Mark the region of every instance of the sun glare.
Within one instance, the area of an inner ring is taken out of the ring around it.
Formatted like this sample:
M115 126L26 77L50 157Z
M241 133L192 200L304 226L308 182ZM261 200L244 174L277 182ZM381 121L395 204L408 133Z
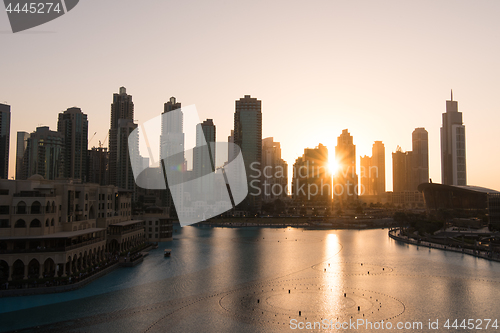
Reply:
M329 171L331 174L335 174L337 171L339 167L339 166L336 160L330 160L328 164L328 167Z

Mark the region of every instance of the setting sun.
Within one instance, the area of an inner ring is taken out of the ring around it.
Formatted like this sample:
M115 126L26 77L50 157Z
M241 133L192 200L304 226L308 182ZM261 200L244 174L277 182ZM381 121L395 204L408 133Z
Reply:
M328 167L329 171L331 174L335 174L337 171L339 167L339 166L336 160L334 159L328 162Z

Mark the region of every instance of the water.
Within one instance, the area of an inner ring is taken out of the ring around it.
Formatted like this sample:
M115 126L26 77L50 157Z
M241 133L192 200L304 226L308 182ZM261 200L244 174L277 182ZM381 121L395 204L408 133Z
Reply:
M0 299L0 331L18 330L60 332L290 332L291 326L317 322L316 331L330 331L319 327L319 321L325 327L327 318L329 325L351 321L364 320L358 331L374 331L366 327L366 322L403 323L422 322L422 328L415 326L407 331L428 332L429 321L438 323L438 331L449 331L443 327L447 319L456 320L460 331L469 332L467 319L496 319L500 322L498 299L500 295L500 264L461 254L403 244L389 238L386 230L315 230L267 228L208 228L186 227L177 229L172 242L160 243L159 249L151 251L142 264L132 268L120 268L78 290L65 293ZM486 330L486 322L474 321L474 328L482 327L484 331L499 331L500 327ZM172 248L172 258L163 258L163 248ZM459 328L463 318L467 328Z

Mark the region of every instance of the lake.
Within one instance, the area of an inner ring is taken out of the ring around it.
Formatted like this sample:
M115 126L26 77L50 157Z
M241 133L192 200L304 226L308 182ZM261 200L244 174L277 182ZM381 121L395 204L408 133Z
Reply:
M373 331L378 328L401 329L411 332L429 332L433 327L437 331L500 331L500 272L500 264L462 254L404 244L389 238L386 230L309 230L293 228L214 228L192 227L176 228L173 241L162 243L145 258L143 263L131 268L119 268L81 289L65 293L7 298L0 298L0 331L17 330L43 332L276 332L311 331L323 332L344 330ZM172 248L172 256L166 259L162 253L165 248Z

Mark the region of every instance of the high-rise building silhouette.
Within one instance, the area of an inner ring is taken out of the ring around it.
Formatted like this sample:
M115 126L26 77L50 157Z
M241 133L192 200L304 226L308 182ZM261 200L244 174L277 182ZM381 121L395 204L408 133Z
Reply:
M331 183L331 176L328 169L328 148L320 143L316 148L305 148L302 157L297 158L293 167L292 190L292 199L304 202L320 203L325 206L330 202L332 194Z
M80 108L72 107L59 114L57 127L57 131L64 135L64 162L63 177L67 178L78 179L83 182L87 181L87 173L88 137L88 122L87 115L82 112Z
M202 123L197 125L196 132L196 146L193 150L193 168L194 178L198 179L215 171L216 165L216 127L213 122L213 119L207 119ZM214 187L213 178L205 177L197 184L198 188L197 194L200 194L202 198L209 197L214 191Z
M64 156L64 135L61 133L56 131L52 131L46 126L42 127L37 127L35 132L31 133L27 141L26 151L23 160L23 166L25 173L21 179L26 179L36 174L43 176L46 180L53 180L63 176Z
M228 135L228 162L230 162L234 159L235 155L234 146L231 144L234 144L234 130L231 130L231 133L229 137Z
M337 173L334 188L334 193L338 199L340 199L344 202L351 202L357 200L358 176L356 173L356 147L353 143L353 138L348 131L348 129L344 129L341 134L337 139L337 145L335 148L335 158L339 167Z
M244 161L246 171L248 186L248 194L244 201L239 206L241 209L255 213L259 212L261 208L261 179L259 175L261 166L262 150L262 122L261 101L248 95L244 96L235 102L234 125L234 143L240 147Z
M88 151L88 164L87 171L88 175L87 178L87 182L92 183L96 183L102 185L107 185L108 183L109 169L108 171L109 155L106 147L94 147Z
M398 145L396 152L392 153L393 171L393 192L414 191L414 189L412 189L413 183L412 175L413 155L412 151L404 152Z
M109 183L123 189L130 190L135 192L135 181L132 169L132 163L137 163L137 161L130 161L128 138L130 134L137 126L134 122L134 105L132 100L132 96L127 94L125 87L121 87L118 93L113 94L113 102L111 105L111 117L109 135ZM138 136L137 138L137 151L138 149ZM130 149L136 149L135 146Z
M372 157L366 155L364 156L360 156L360 172L361 170L360 178L360 182L361 186L359 189L359 196L368 195L374 195L373 185L374 179L372 173L373 168L372 163Z
M375 195L380 195L385 193L386 188L385 183L386 183L385 174L385 147L382 141L375 141L372 147L372 165L371 172L368 173L373 179L373 190Z
M417 128L413 131L412 136L412 179L413 181L412 190L417 190L418 186L422 183L429 183L429 159L428 136L428 132L423 128Z
M17 134L16 158L16 172L15 179L26 179L26 171L24 167L24 163L23 163L27 149L28 140L31 134L22 131L18 131Z
M361 186L359 190L359 195L381 195L385 193L385 147L382 141L375 141L372 147L372 157L366 156L360 158L360 172L361 170L360 180Z
M8 179L9 159L10 132L11 106L4 104L0 104L0 160L1 158L0 167L0 179Z
M113 94L113 102L111 105L111 115L109 135L109 183L112 185L118 185L117 176L117 164L119 152L118 149L118 134L119 120L122 119L133 121L134 111L134 105L132 100L132 96L127 94L125 86L120 88L118 93Z
M176 172L179 173L170 178L180 179L185 176L180 174L186 172L186 165L184 148L185 136L183 130L183 113L181 109L181 103L177 101L175 97L171 97L168 102L164 103L164 110L162 114L161 121L160 152L160 157L164 164L167 172L172 173ZM175 216L176 212L175 209L182 209L181 205L174 206L173 195L178 198L183 198L183 194L179 192L175 193L171 193L171 189L167 187L167 190L161 192L161 196L162 206L169 207L171 216ZM182 188L177 187L176 191L182 191Z
M393 160L393 192L413 191L412 192L418 191L418 185L429 182L429 165L428 142L428 132L423 128L416 128L412 134L412 146L413 150L405 152L398 145L396 152L392 154Z
M262 139L262 194L263 200L269 201L274 199L287 197L287 189L288 179L287 174L288 165L281 157L281 148L279 142L274 142L273 137Z
M451 92L451 100L446 101L446 112L442 114L441 141L441 171L442 183L446 185L467 185L466 174L466 150L465 127L462 120L462 113L458 111L458 102L453 100L453 92Z

